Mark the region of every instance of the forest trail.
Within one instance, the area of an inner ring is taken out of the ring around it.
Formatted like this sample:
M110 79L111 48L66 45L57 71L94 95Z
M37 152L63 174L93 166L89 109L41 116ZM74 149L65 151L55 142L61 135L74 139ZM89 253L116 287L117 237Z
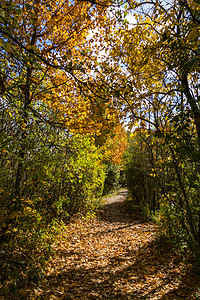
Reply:
M45 279L34 290L30 299L73 299L77 300L98 299L160 299L165 300L186 299L199 299L192 296L197 292L199 281L193 274L189 265L185 265L181 258L173 253L170 248L163 247L158 243L156 226L153 223L142 220L137 213L134 215L128 214L124 205L124 201L127 195L127 191L123 189L113 196L104 199L105 203L98 215L93 218L87 219L78 219L68 225L62 235L60 235L58 243L56 246L56 256L51 260Z

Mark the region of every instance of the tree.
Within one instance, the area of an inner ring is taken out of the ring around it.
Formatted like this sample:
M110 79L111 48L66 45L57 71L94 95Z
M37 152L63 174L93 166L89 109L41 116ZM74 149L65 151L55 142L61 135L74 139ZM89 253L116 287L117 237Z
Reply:
M199 11L199 4L195 1L176 1L168 3L161 1L150 1L146 2L128 1L125 8L121 8L124 12L124 16L120 17L120 26L112 30L107 38L109 42L110 52L115 67L108 80L110 86L114 77L116 79L112 85L113 95L123 110L124 114L129 115L129 123L135 124L139 120L141 127L147 128L146 135L147 147L149 142L148 134L153 135L152 145L159 143L163 149L160 154L154 148L152 152L153 158L150 162L156 174L161 170L166 179L170 175L174 179L172 183L168 181L164 183L172 186L169 194L167 188L163 188L163 197L167 207L165 212L170 211L172 217L168 214L168 224L174 224L173 229L178 232L179 237L190 240L189 244L200 244L199 201L199 139L200 135L199 126L200 115L199 106ZM124 19L131 11L134 24L128 24ZM157 166L152 165L152 161L157 162Z
M78 211L78 207L89 205L87 201L100 197L104 176L103 168L99 160L100 155L90 138L84 135L100 135L101 131L113 128L118 122L117 111L100 78L96 81L92 73L95 60L93 56L91 30L100 28L105 20L106 16L107 2L98 4L87 1L76 1L71 3L65 0L57 1L16 1L2 0L0 6L0 45L1 49L0 58L1 62L0 79L1 130L0 139L1 145L0 159L2 167L0 173L0 186L1 208L0 223L1 245L7 245L9 241L14 240L18 226L23 233L29 220L35 234L29 226L30 234L37 235L40 225L45 223L52 222L52 218L59 218ZM82 152L85 160L88 153L88 161L76 160L83 164L79 171L74 160ZM71 162L72 174L65 172L65 167ZM87 176L92 180L89 184ZM97 34L101 35L101 28Z
M0 38L2 68L1 73L1 101L12 119L14 130L14 139L17 150L15 154L18 159L13 189L13 194L20 196L20 191L22 184L24 159L25 160L29 149L27 141L34 124L40 128L47 124L73 131L86 132L98 131L98 126L102 126L98 120L94 120L92 111L93 103L92 99L97 98L94 94L95 89L99 91L99 86L96 87L91 72L89 57L91 53L90 44L87 37L90 30L101 26L106 14L106 5L98 5L83 1L71 3L67 1L25 1L16 1L12 3L6 0L1 3L0 26ZM102 116L106 113L101 111Z

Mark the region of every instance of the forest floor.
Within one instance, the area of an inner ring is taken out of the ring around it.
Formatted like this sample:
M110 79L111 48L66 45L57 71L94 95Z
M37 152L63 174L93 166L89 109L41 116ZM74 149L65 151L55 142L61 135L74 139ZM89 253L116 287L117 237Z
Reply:
M91 299L155 299L169 300L182 299L200 299L200 278L193 273L191 264L185 262L181 256L173 252L172 248L159 242L156 225L151 222L143 220L138 211L134 214L129 214L125 208L124 201L128 192L124 189L119 191L116 195L106 198L105 203L99 213L95 217L87 219L80 218L67 225L65 230L60 237L55 247L56 253L49 264L45 278L36 286L31 294L29 299L74 299L78 300Z

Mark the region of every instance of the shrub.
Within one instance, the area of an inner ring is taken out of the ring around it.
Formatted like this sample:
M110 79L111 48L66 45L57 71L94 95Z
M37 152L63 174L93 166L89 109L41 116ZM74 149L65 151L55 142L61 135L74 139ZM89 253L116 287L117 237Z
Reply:
M106 169L106 175L104 185L103 195L105 195L114 192L121 187L120 182L120 166L112 163L108 164L107 162Z
M29 143L29 153L25 157L23 162L24 166L22 181L20 185L20 194L15 195L12 183L10 180L1 181L0 200L0 242L1 246L0 259L0 269L5 269L5 273L0 279L4 284L6 293L9 291L21 288L23 284L27 284L31 281L38 280L42 275L42 271L49 256L52 252L51 246L52 242L56 237L57 230L59 230L61 221L66 221L73 215L79 212L84 213L95 209L102 194L105 176L105 169L101 159L101 154L90 137L77 135L66 137L63 133L59 139L50 146L47 145L43 147L39 142ZM14 162L12 160L5 162L5 167L4 176L9 175L9 170ZM1 171L0 176L4 177Z

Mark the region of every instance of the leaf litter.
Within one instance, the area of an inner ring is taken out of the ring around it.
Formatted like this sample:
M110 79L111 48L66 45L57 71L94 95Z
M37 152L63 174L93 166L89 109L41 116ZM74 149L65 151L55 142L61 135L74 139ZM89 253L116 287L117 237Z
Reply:
M116 195L105 199L105 203L103 208L98 215L93 218L86 219L78 218L66 226L59 238L55 246L56 255L50 259L45 278L33 290L30 290L29 299L82 299L154 299L170 300L183 299L200 299L200 279L193 272L190 264L186 263L181 255L174 252L170 246L158 242L158 231L156 225L151 222L143 220L138 213L134 214L130 214L125 210L124 201L127 195L127 190L122 190Z

